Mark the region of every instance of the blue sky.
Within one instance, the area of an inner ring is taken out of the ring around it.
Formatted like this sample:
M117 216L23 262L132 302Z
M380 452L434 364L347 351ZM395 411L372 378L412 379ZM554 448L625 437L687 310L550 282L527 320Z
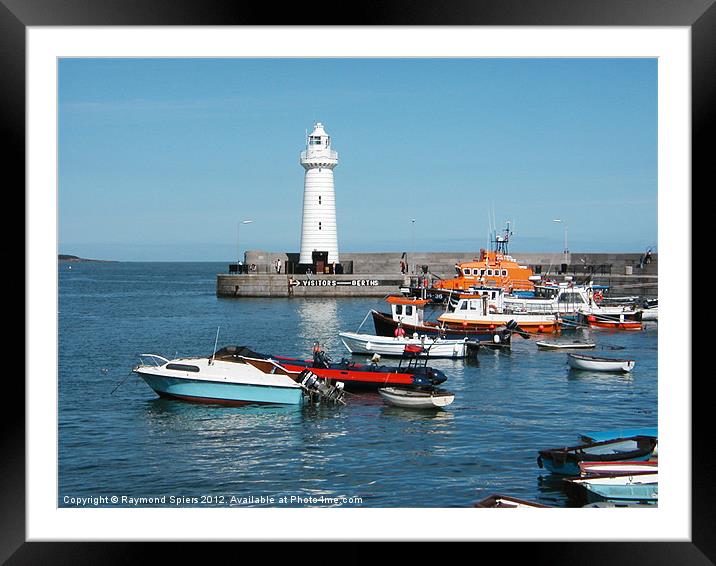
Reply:
M511 251L562 251L563 227L552 219L565 219L571 251L641 251L657 242L657 59L61 59L59 65L59 251L65 253L104 259L150 261L231 261L237 256L237 223L246 218L254 221L240 229L240 248L299 252L304 171L297 160L314 121L323 122L340 156L335 178L340 251L403 251L411 247L411 219L416 218L415 249L427 251L470 251L485 246L491 209L499 225L509 218L516 223Z

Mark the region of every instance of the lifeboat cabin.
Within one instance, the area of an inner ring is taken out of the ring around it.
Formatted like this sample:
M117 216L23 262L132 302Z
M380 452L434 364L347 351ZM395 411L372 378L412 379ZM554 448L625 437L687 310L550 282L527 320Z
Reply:
M464 262L456 265L456 276L452 279L443 280L436 283L435 288L455 291L466 290L473 286L496 286L508 292L517 291L534 291L534 281L541 278L534 275L531 268L519 265L516 260L507 254L496 251L489 251L480 249L480 259L470 262Z

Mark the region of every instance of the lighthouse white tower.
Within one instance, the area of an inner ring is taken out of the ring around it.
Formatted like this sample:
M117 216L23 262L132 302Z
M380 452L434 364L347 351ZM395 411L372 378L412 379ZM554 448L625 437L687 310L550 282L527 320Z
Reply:
M305 151L301 151L300 162L305 171L303 210L300 255L299 264L312 264L312 251L328 251L327 263L340 262L338 253L333 170L338 162L338 153L331 149L331 141L322 124L319 122L314 125L314 130L309 134Z

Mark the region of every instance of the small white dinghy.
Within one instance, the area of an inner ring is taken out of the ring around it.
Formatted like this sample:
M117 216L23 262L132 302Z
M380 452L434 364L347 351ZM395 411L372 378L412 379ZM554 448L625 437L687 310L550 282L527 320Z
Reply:
M568 356L568 363L571 368L581 370L609 372L629 372L635 367L635 360L629 360L589 356L569 353Z
M583 341L577 342L555 341L539 341L535 343L539 349L559 350L566 349L591 349L596 347L596 343Z
M454 400L455 395L449 391L437 389L433 391L423 391L388 387L386 388L380 388L378 392L388 404L400 407L420 409L431 408L440 408L451 404Z

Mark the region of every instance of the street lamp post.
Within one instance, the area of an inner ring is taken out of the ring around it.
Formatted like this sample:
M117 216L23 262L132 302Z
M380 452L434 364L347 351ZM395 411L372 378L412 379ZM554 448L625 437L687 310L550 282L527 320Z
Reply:
M568 263L568 256L569 254L567 236L567 226L566 222L561 219L554 219L553 221L556 223L560 223L563 225L564 241L564 246L563 253L564 263Z
M249 224L253 222L252 220L244 220L240 222L239 222L237 226L237 240L238 256L237 263L241 263L241 259L240 238L240 226L243 224Z
M410 261L412 262L414 261L415 241L415 225L416 219L412 219L411 222L412 227L411 232L411 256ZM413 274L415 274L415 266L413 262Z

